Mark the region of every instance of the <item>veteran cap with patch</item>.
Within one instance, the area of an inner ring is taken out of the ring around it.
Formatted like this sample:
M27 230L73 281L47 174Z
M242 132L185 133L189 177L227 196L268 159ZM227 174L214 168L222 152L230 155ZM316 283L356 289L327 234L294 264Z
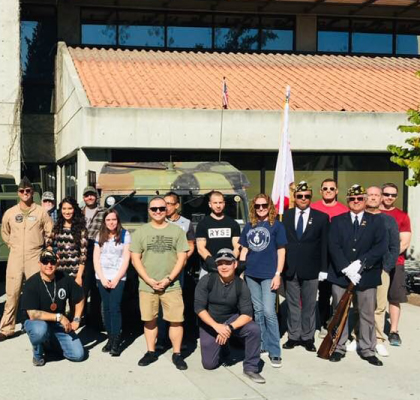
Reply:
M295 189L294 191L295 193L305 191L312 191L312 189L306 181L302 181L297 184Z
M42 201L52 201L54 202L55 200L54 195L53 193L49 191L45 191L42 195Z
M366 193L366 189L362 186L358 184L353 184L347 191L347 197L351 196L360 195L365 195Z

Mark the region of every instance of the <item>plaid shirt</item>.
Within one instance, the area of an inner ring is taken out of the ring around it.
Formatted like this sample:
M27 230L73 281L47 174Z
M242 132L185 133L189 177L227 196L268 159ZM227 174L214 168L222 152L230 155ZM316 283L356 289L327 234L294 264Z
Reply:
M88 239L91 240L95 240L96 237L99 232L103 218L104 213L107 209L100 206L98 206L95 214L91 220L89 225L87 222L86 225L88 232ZM85 206L82 210L83 214L85 214L85 211L86 207Z
M54 206L54 208L48 211L48 213L52 220L54 224L57 222L58 217L58 213L56 208Z

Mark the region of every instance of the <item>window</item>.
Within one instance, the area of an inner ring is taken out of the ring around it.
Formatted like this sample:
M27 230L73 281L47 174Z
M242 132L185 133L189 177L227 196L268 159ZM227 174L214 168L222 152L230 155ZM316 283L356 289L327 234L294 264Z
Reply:
M396 53L404 55L420 55L420 21L397 21L397 25L396 30L397 33L396 38Z
M248 50L257 50L259 46L259 34L257 28L259 24L257 17L236 15L215 16L214 44L215 48L229 51Z
M392 21L375 19L371 20L367 19L354 19L352 22L352 45L351 52L356 53L383 54L393 54L393 25Z
M208 49L212 47L212 29L204 27L168 27L167 33L168 37L168 41L167 43L169 48L180 48L203 49Z
M67 162L69 163L64 164L64 168L62 170L64 174L64 190L65 196L71 196L75 198L77 197L77 163L75 159L74 160Z
M318 51L322 52L349 53L349 34L350 22L348 19L328 18L318 18Z
M96 25L82 25L82 44L95 45L117 45L117 29L116 25L94 24Z
M164 47L164 27L158 26L138 26L122 25L118 27L119 31L119 44L129 46L154 47Z

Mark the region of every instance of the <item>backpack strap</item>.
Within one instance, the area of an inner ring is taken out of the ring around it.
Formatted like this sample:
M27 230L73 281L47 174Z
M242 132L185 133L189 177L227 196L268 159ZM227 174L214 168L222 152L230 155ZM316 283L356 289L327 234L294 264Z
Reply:
M213 272L209 274L209 277L207 287L207 288L209 295L213 289L214 285L216 281L218 273Z
M124 244L124 240L126 232L126 230L124 229L122 229L121 234L121 243Z

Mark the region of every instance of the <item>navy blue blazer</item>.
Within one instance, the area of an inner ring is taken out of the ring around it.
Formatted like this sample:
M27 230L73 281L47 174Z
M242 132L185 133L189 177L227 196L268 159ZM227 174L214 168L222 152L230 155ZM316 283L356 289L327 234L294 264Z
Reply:
M285 212L282 221L285 227L288 242L286 246L286 263L283 275L286 279L291 279L296 272L298 278L306 280L317 279L320 271L327 272L328 266L328 248L328 238L329 218L327 214L316 210L310 209L308 222L300 240L296 236L295 219L296 207Z
M354 228L351 219L350 212L332 218L329 235L329 244L330 264L328 272L328 279L329 281L342 287L347 287L350 281L341 271L354 261L359 260L366 265L367 269L362 273L362 277L359 283L356 287L356 290L362 290L370 288L374 288L381 284L382 258L387 251L388 247L388 238L383 220L380 216L364 212L356 237L354 237Z

